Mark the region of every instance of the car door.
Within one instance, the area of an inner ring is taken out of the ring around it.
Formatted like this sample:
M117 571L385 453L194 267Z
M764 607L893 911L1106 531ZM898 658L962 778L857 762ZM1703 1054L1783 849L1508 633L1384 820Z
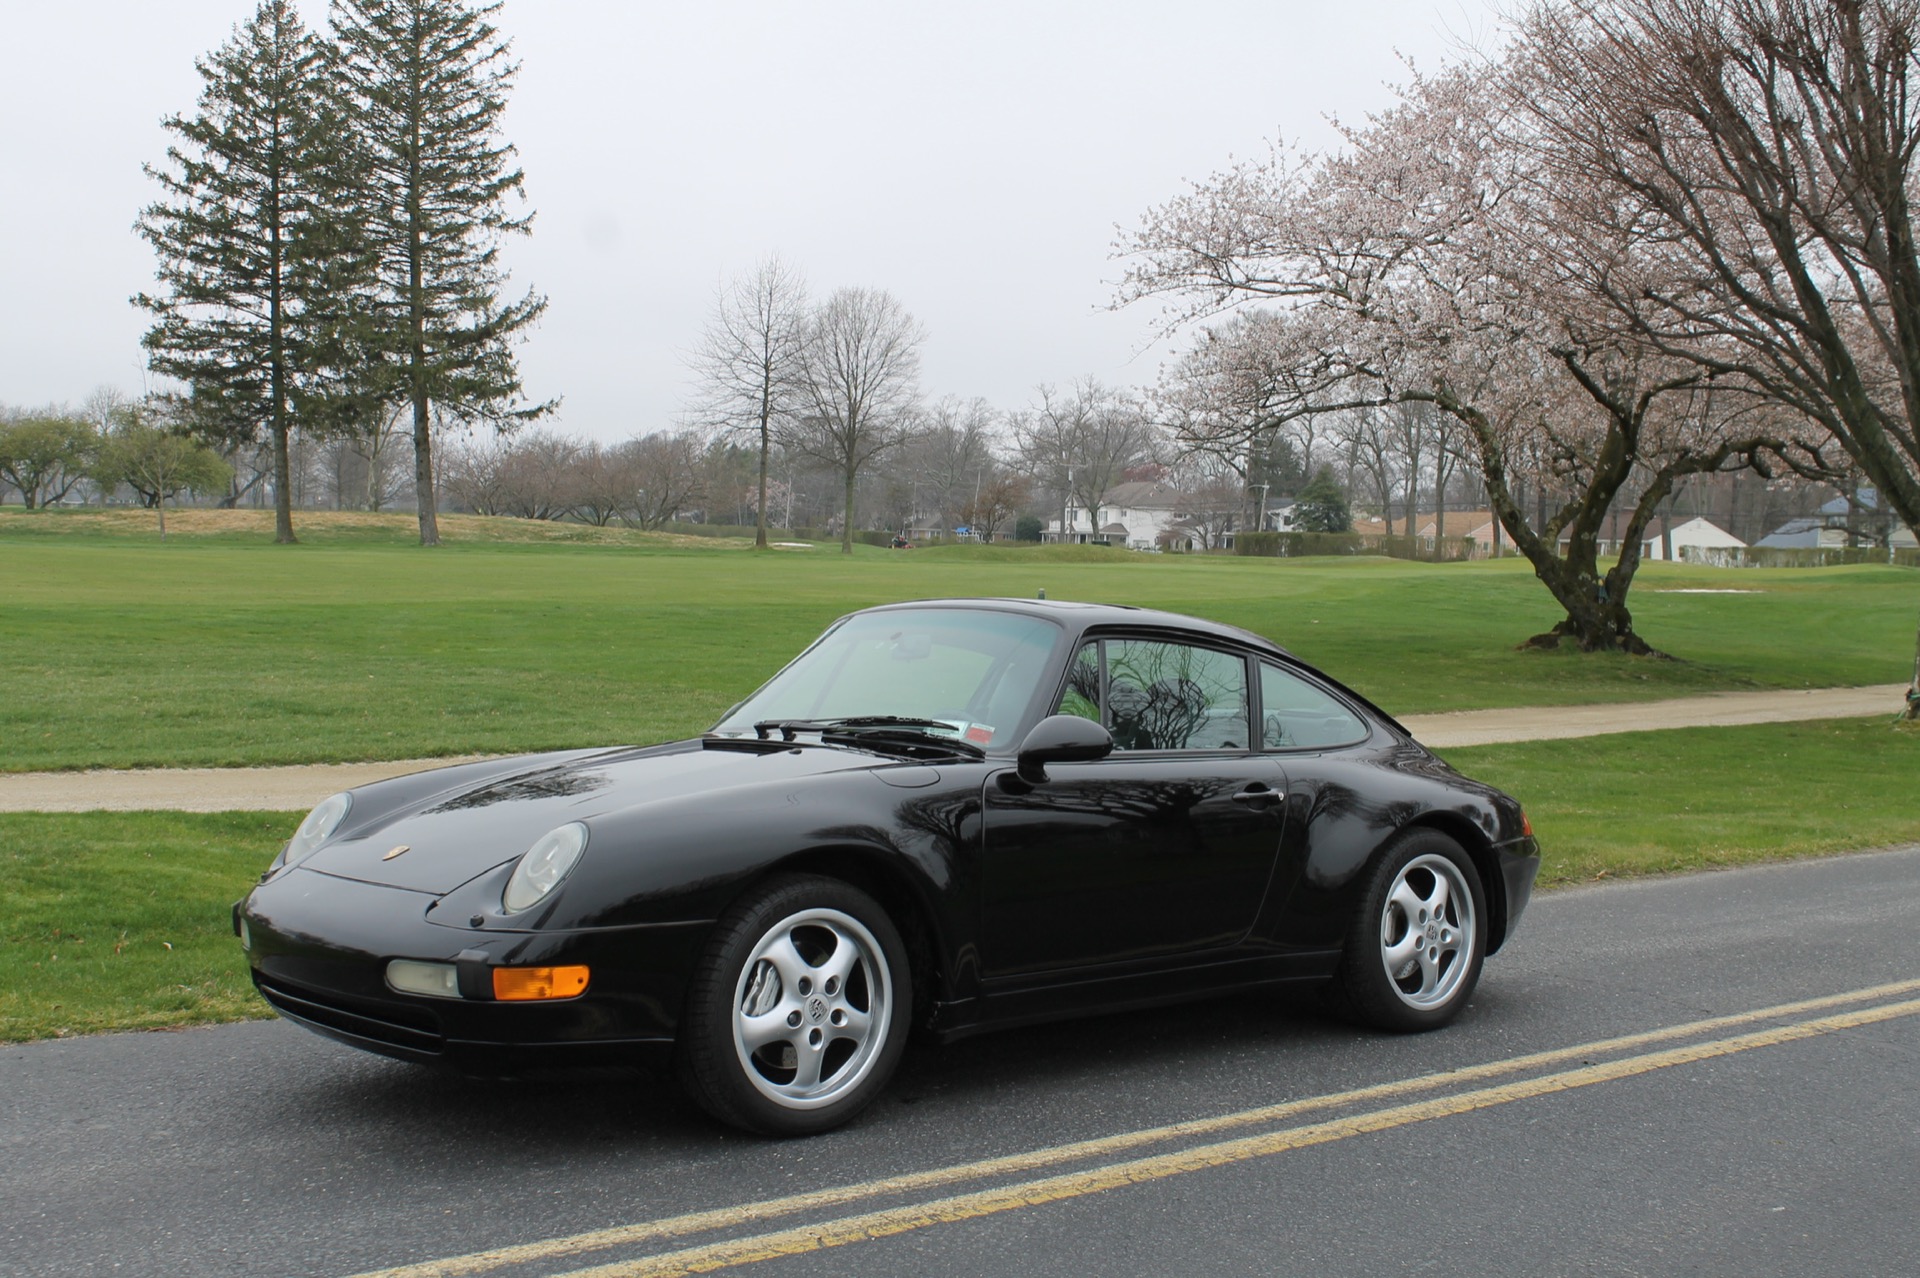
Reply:
M1088 641L1076 654L1054 710L1097 719L1113 734L1117 749L1103 761L1049 765L1045 781L1028 782L1009 769L990 776L985 787L979 935L980 972L989 979L1046 973L1081 966L1170 957L1229 946L1244 938L1258 913L1277 856L1285 813L1286 777L1278 761L1251 748L1247 660L1231 650L1153 637L1112 636Z

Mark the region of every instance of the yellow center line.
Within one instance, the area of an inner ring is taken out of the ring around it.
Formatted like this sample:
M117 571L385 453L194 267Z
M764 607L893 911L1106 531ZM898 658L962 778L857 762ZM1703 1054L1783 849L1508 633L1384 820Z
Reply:
M1631 1077L1663 1069L1919 1014L1918 999L1666 1050L1319 1123L1251 1136L889 1210L574 1271L558 1278L653 1278L704 1273L892 1236L939 1224L960 1222L1229 1165L1366 1134Z
M1474 1082L1591 1056L1604 1055L1744 1025L1920 991L1920 978L1699 1020L1653 1030L1498 1060L1478 1065L1210 1117L846 1185L363 1273L355 1278L453 1278L541 1260L551 1260L614 1247L667 1240L890 1195L940 1188L1003 1175L1031 1172L1084 1159L1108 1156L1160 1143L1284 1120L1309 1112Z

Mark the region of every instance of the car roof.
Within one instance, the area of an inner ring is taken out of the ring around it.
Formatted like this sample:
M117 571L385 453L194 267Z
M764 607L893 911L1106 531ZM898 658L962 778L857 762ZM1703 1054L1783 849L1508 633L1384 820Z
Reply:
M1216 638L1278 656L1315 676L1355 700L1400 734L1412 736L1398 720L1369 698L1281 646L1254 632L1188 615L1131 606L1078 601L1000 597L960 598L907 601L864 609L861 613L936 608L1002 611L1052 619L1077 634L1104 628L1137 628L1174 630Z
M918 599L861 610L870 613L923 608L961 608L1009 612L1051 619L1077 632L1106 627L1125 627L1179 630L1220 639L1298 660L1289 651L1263 636L1244 629L1186 615L1132 606L1079 601L1001 597Z

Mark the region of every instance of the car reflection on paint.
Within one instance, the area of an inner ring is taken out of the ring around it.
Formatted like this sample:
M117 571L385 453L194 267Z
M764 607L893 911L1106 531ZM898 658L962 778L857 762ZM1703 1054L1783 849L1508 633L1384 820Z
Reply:
M1059 601L955 600L886 606L848 615L702 737L663 745L567 751L460 765L360 787L319 804L233 915L260 992L285 1016L340 1041L398 1058L489 1071L658 1056L719 1120L772 1135L818 1132L848 1121L883 1089L916 1025L934 1038L1286 983L1322 983L1355 1018L1391 1030L1432 1029L1456 1017L1527 903L1539 855L1518 803L1456 774L1365 699L1253 633L1168 613Z

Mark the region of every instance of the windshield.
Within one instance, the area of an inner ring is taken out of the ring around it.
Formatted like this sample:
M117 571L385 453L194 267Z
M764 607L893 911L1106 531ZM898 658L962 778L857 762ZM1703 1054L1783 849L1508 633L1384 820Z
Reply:
M951 736L981 747L1006 747L1021 727L1062 632L1046 620L1002 612L934 608L857 614L838 624L720 722L713 732L731 735L754 734L756 723L822 721L888 716L933 721L932 734Z

